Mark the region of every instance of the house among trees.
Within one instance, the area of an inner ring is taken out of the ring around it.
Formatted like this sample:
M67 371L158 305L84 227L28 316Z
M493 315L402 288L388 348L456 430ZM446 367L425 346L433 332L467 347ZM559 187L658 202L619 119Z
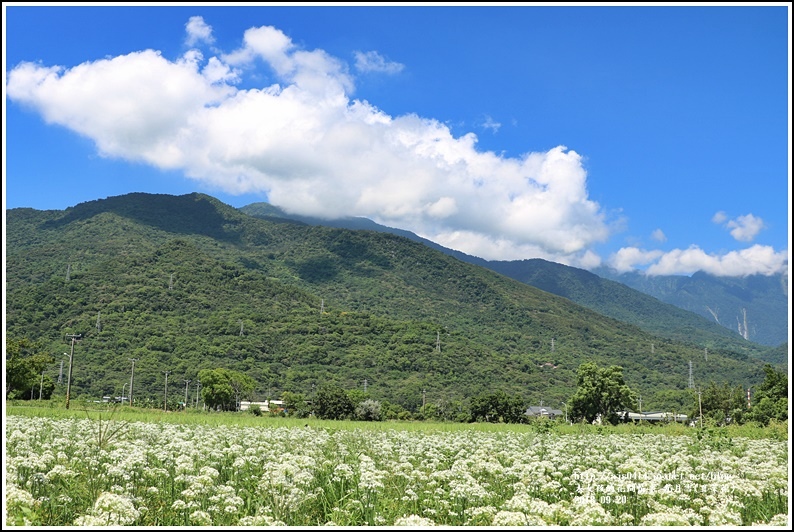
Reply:
M529 406L525 413L525 415L531 418L546 417L553 420L558 416L563 416L563 411L542 406Z

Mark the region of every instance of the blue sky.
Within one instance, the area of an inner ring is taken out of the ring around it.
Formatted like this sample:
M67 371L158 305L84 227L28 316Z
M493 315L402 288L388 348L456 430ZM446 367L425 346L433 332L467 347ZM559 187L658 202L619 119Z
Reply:
M6 208L65 209L78 203L133 192L177 194L205 192L235 207L266 200L294 213L325 217L364 216L387 225L410 230L446 246L489 259L541 258L584 268L608 265L622 270L641 269L650 274L690 274L698 270L725 276L789 272L791 167L790 4L701 6L354 6L85 6L48 7L5 4L4 9L4 200Z

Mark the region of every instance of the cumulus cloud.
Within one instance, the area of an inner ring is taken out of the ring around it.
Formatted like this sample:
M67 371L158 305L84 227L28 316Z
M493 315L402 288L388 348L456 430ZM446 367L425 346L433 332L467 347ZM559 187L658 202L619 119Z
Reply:
M730 230L731 236L738 241L743 242L751 242L764 227L764 223L762 219L751 214L740 216L733 220L729 220L726 225Z
M769 275L776 274L786 270L788 266L788 251L777 252L770 246L755 245L745 249L729 252L723 255L708 254L697 246L691 246L686 249L676 249L668 252L656 251L646 251L635 248L623 248L609 258L609 265L621 272L631 271L639 266L649 265L644 272L649 275L691 275L699 270L717 276L744 276L756 274Z
M474 133L455 137L448 126L436 120L415 115L390 116L368 102L351 98L355 86L346 64L321 50L303 50L277 28L266 26L246 30L241 48L206 60L196 49L171 62L156 51L146 50L66 68L29 63L19 64L8 73L7 94L11 100L33 107L47 122L62 125L93 140L102 156L145 162L159 168L181 170L186 176L230 193L263 192L270 202L290 212L321 217L365 216L387 225L404 228L449 247L490 259L542 258L573 265L595 264L599 259L589 248L606 240L610 232L600 205L589 198L582 156L564 146L511 158L478 149ZM271 70L272 85L238 90L241 76L263 65ZM202 19L187 23L189 35L211 36ZM377 55L363 54L361 66L378 64Z
M739 216L734 219L729 219L725 212L721 211L715 214L712 219L713 222L722 225L729 230L732 237L736 240L742 242L749 242L753 241L760 231L766 227L761 217L756 217L752 214L743 215Z
M397 62L389 61L377 52L373 51L364 52L354 51L355 62L355 66L357 70L364 73L369 72L374 72L390 74L396 74L400 72L404 69L404 65Z
M204 42L208 44L214 43L214 38L212 35L212 27L206 24L201 16L192 16L185 26L187 34L186 41L185 41L188 46L193 46L200 42Z
M658 250L650 251L643 250L635 247L626 247L619 250L619 251L611 255L608 262L611 267L622 273L634 270L641 266L648 265L662 256L663 252Z

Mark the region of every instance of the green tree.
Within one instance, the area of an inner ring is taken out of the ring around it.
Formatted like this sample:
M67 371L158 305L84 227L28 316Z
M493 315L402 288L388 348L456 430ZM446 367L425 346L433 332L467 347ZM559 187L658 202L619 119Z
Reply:
M288 416L300 418L304 418L309 416L311 412L308 403L304 394L300 393L285 391L281 396L285 412Z
M350 417L354 414L355 406L351 400L347 392L339 386L331 384L322 384L317 392L314 401L314 412L317 417L321 419L346 419Z
M369 393L358 389L347 390L347 394L354 406L357 407L365 401L371 398Z
M514 423L523 423L527 421L525 413L525 406L523 398L519 395L512 397L501 390L490 394L482 394L473 398L470 405L470 421L477 421Z
M362 421L380 421L382 418L380 402L371 399L367 399L359 403L355 408L355 418Z
M580 365L577 371L577 390L568 402L571 412L571 418L577 420L584 419L591 423L599 417L614 424L619 420L616 412L626 410L636 403L636 394L625 384L622 366L613 366L602 368L591 361Z
M783 421L788 419L788 382L786 374L776 370L769 364L765 364L764 368L765 376L764 381L755 389L754 403L747 417L751 420L766 425L772 420Z
M701 410L705 419L709 419L718 424L730 422L738 423L742 421L746 408L746 399L741 386L732 387L727 383L717 384L712 381L700 392L700 397L694 394L693 410L689 417L694 418L699 417Z
M38 399L38 391L42 383L42 374L46 367L54 362L54 358L50 355L40 352L41 348L40 344L25 338L18 339L14 338L7 338L6 345L6 397L10 399L21 398L29 398L31 390L35 390L34 397ZM47 397L51 395L54 385L51 378L45 375L44 379L47 390Z
M252 391L256 385L255 380L246 374L236 371L223 368L211 369L206 369L199 371L198 376L201 383L201 393L205 403L210 409L235 410L241 399Z

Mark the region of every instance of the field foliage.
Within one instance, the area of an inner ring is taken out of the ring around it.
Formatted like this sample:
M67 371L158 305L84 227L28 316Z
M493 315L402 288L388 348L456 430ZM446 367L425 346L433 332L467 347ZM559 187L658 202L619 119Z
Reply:
M285 418L204 415L204 420L246 421L238 424L182 423L181 413L163 414L164 420L134 421L130 416L136 412L71 412L68 417L14 414L6 416L6 525L132 525L149 526L246 525L335 526L388 525L612 525L786 525L788 500L788 442L776 439L732 436L726 432L692 429L680 436L656 431L617 433L614 429L531 425L511 426L488 424L461 425L420 423L344 423L312 420L302 425Z

